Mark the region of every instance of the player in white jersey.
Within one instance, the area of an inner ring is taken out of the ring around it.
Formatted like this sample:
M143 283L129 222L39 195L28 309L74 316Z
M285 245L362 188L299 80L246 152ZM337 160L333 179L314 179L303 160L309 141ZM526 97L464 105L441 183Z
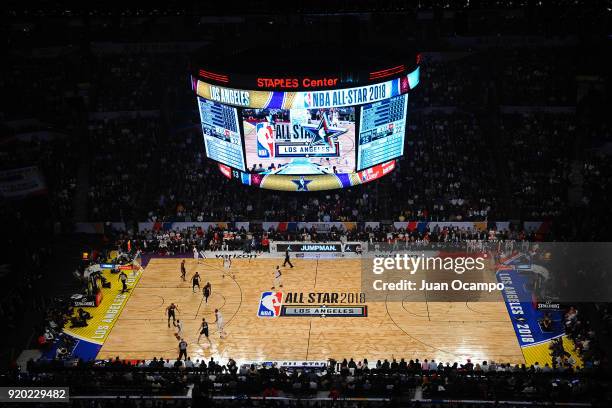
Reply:
M199 253L195 245L193 248L193 255L194 259L198 264L200 263L199 258Z
M177 329L177 333L175 333L175 337L178 339L180 339L182 334L182 328L183 328L182 324L180 320L177 320L175 324L175 325Z
M224 278L226 274L230 275L230 272L229 272L231 268L232 264L231 254L227 254L222 256L223 260L223 268L224 270L222 274L222 278ZM235 279L235 274L230 276L234 277Z
M339 113L337 109L334 109L332 113L332 126L334 127L338 127L339 125Z
M223 339L226 334L224 330L224 321L223 317L221 313L218 309L215 309L215 316L216 320L215 321L220 337Z
M231 255L228 254L223 256L223 265L224 269L228 270L230 269L232 264Z
M277 287L275 286L282 287L283 287L282 282L282 278L281 280L282 273L278 264L276 267L276 268L273 273L274 273L274 284L272 288L270 289L274 289Z

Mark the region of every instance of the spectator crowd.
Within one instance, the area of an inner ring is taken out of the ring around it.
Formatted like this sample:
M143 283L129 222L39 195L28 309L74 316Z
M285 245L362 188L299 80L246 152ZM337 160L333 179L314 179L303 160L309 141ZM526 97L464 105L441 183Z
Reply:
M598 368L579 368L568 366L517 365L487 361L480 362L446 363L424 360L387 359L370 362L366 359L358 361L352 359L337 361L330 359L326 365L314 367L296 367L272 365L239 364L231 358L224 364L213 359L192 361L189 357L182 360L172 360L161 357L150 360L126 361L117 358L106 361L87 362L81 361L29 361L26 373L21 373L18 381L21 386L70 386L72 395L162 395L185 396L190 389L193 400L223 396L244 396L241 398L324 398L339 399L359 397L410 400L416 389L420 389L424 398L462 400L501 400L590 401L593 395L607 385L606 378Z

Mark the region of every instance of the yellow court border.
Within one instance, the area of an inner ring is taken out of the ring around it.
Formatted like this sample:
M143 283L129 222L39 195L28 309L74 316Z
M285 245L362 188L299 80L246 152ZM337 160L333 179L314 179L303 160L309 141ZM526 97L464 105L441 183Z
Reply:
M89 312L93 317L88 321L88 326L77 328L69 328L69 322L63 332L76 338L100 345L104 344L130 297L138 283L144 271L139 265L137 270L125 271L128 277L127 282L128 291L122 294L118 274L112 274L110 269L103 269L102 274L111 284L111 288L102 288L103 299L97 307L83 307L83 309ZM75 308L74 315L76 315L77 308ZM111 260L115 258L112 255Z
M533 365L537 362L542 368L546 363L552 368L552 358L549 347L553 340L559 337L562 337L564 348L574 359L576 362L576 367L582 368L584 365L582 359L576 351L574 342L564 334L551 339L546 340L537 344L520 347L524 357L527 366Z

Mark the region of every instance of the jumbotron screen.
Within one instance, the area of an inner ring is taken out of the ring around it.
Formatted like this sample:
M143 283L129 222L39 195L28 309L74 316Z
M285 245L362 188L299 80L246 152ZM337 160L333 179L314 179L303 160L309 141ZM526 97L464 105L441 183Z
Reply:
M239 128L237 109L235 108L202 98L198 98L200 116L202 129L207 157L231 167L245 171L244 156Z
M409 90L418 84L419 70L418 66L413 72L382 82L350 88L298 91L245 90L226 87L194 79L193 86L197 94L206 154L211 159L218 162L222 173L230 178L239 179L242 183L266 188L294 191L308 191L348 187L369 182L393 170L396 159L404 155Z
M358 154L357 169L362 170L398 157L402 156L404 151L404 142L406 127L406 118L408 95L402 95L360 107L361 111L358 144Z
M318 174L351 173L355 171L355 107L341 107L324 109L292 109L288 110L268 109L243 109L242 114L247 168L251 173L276 174L311 175Z

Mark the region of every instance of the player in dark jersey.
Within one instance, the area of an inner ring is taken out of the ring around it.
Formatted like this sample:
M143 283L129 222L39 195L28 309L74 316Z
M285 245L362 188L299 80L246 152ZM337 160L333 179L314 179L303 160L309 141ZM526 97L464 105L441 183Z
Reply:
M200 286L200 276L197 270L192 278L192 292L195 293L195 287L197 286L199 291L201 289Z
M204 335L209 342L210 344L211 342L211 341L209 337L209 333L208 324L205 319L204 317L202 320L199 336L197 341L199 342L202 335Z
M183 259L181 263L180 270L181 268L181 277L182 281L186 281L186 275L185 260Z
M170 320L172 317L173 323L173 325L176 325L176 315L175 313L178 309L178 305L176 305L173 303L171 303L166 309L168 317L168 328L170 328Z
M206 304L208 300L208 299L212 292L212 288L210 282L207 282L203 289L203 294L205 301Z

